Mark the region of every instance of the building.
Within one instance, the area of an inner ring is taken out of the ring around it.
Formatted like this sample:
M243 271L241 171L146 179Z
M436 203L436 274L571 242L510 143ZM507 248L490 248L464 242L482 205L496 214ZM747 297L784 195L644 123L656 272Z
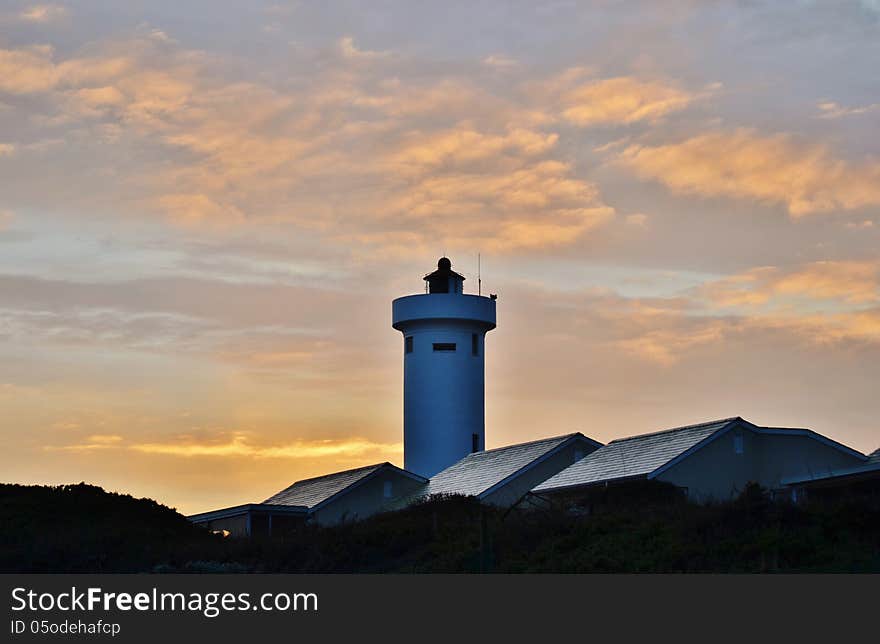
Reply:
M875 497L880 497L880 448L871 453L865 462L828 471L811 472L807 474L801 474L784 479L785 485L791 488L794 499L817 498L831 498L836 499L841 497L861 495L867 493Z
M764 427L755 425L739 417L735 417L615 440L532 488L535 494L547 497L577 494L598 486L621 485L638 481L655 481L668 483L684 492L689 499L699 502L722 501L736 497L751 481L771 490L789 492L789 482L800 477L823 475L863 465L869 461L867 456L808 429Z
M408 496L427 483L427 479L385 462L378 464L298 481L265 500L266 504L308 507L311 521L324 526L361 519L381 511L397 498Z
M423 498L431 495L444 494L457 494L475 497L488 504L506 507L514 505L523 499L533 487L599 448L601 444L579 433L528 442L469 454L454 464L432 477L428 483L418 490L415 496Z
M330 525L362 519L384 509L395 499L409 496L428 483L426 479L386 462L298 481L278 492L259 504L248 504L189 516L190 521L217 531L225 531L234 536L277 536L306 522L322 525Z
M452 270L450 259L443 257L438 261L437 270L425 276L427 293L396 298L392 304L392 326L404 335L404 468L421 476L430 477L456 462L466 455L485 449L485 409L484 362L486 333L496 327L496 298L463 293L464 276Z
M250 503L187 516L191 522L227 536L242 537L263 537L280 536L293 531L304 524L308 518L309 510L306 506L277 505L262 503Z
M485 337L496 325L496 298L463 293L464 276L454 271L448 257L438 260L437 270L424 276L426 293L396 298L392 304L392 327L403 334L404 407L403 420L405 470L385 462L296 482L258 504L246 504L191 516L189 520L214 530L245 536L278 535L307 523L330 525L362 519L439 493L473 496L485 503L509 508L525 499L575 497L611 487L633 489L632 484L651 487L658 481L698 502L731 499L753 482L794 500L819 489L841 489L858 482L880 480L880 451L867 456L808 429L763 427L735 417L615 440L604 446L578 432L485 451Z

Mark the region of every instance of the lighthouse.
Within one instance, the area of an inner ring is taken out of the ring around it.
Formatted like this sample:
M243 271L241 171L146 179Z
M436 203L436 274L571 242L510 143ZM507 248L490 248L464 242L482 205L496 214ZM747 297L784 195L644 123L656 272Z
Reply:
M485 335L496 326L496 298L463 293L464 276L454 271L450 259L441 257L436 270L423 278L427 283L426 293L397 298L392 303L392 326L403 334L404 364L404 469L429 478L469 454L485 449Z

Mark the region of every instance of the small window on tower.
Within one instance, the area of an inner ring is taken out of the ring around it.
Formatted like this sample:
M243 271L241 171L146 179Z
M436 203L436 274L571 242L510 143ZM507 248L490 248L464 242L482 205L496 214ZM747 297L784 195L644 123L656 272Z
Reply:
M433 351L438 352L456 352L456 343L433 343Z
M475 453L479 451L479 435L475 433L473 434L472 435L472 453Z
M472 334L472 356L479 356L479 338L478 334Z
M584 457L584 453L582 449L578 448L576 448L573 452L573 462L577 462L583 458Z
M413 341L413 336L406 336L405 339L405 353L412 353L414 344Z
M393 489L392 485L392 481L385 481L383 485L383 496L387 499L392 498Z
M744 443L742 434L735 434L734 437L734 449L736 454L744 454Z

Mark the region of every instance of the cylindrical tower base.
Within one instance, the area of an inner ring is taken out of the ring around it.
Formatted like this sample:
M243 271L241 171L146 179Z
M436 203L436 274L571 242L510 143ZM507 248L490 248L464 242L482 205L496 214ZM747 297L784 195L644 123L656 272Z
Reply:
M484 360L485 334L495 327L495 301L489 298L458 294L431 294L404 297L393 301L393 326L404 334L404 435L405 469L429 478L470 453L485 449L485 413Z

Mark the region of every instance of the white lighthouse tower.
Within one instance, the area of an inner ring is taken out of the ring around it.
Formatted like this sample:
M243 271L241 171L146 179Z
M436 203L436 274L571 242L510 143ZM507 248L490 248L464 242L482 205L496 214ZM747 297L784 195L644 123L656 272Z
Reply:
M392 303L392 326L404 335L404 460L406 469L429 478L467 455L485 449L484 335L496 326L496 298L463 294L463 276L453 271L450 259L443 257L438 262L437 270L425 276L428 293L397 298Z

